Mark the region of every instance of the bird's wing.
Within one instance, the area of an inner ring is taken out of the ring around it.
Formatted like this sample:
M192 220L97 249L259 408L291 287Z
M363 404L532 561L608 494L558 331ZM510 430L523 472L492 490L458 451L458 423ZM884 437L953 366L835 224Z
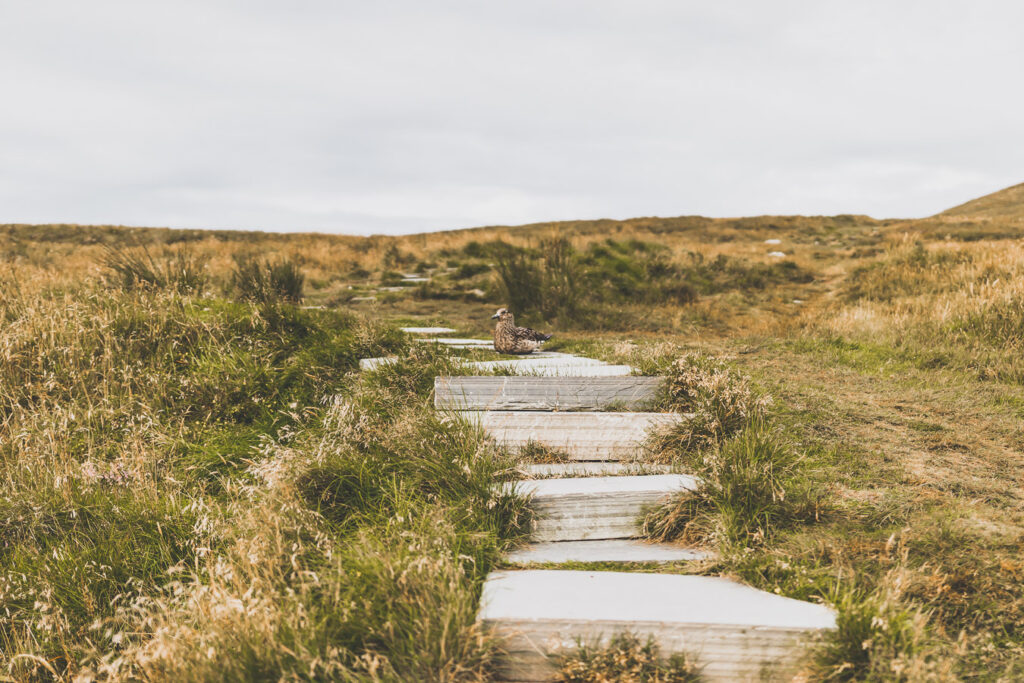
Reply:
M545 341L550 339L551 335L546 335L529 328L521 327L517 327L514 331L514 337L517 339L523 339L533 341Z

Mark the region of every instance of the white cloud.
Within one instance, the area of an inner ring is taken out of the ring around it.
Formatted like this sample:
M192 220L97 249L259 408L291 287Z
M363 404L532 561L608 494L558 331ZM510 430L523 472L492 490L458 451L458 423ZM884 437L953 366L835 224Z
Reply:
M1024 64L1024 44L1018 38L1024 7L1011 2L726 2L709 5L663 1L459 2L213 2L143 3L128 1L8 0L0 6L0 220L373 232L402 232L553 219L693 214L864 213L880 216L923 216L1020 180L1020 114L1024 96L1015 79Z

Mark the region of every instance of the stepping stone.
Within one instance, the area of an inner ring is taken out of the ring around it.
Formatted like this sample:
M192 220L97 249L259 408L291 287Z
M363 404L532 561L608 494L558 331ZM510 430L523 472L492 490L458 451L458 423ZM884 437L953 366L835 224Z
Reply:
M609 540L549 542L533 544L509 553L505 558L507 562L514 564L577 562L664 562L704 560L712 557L712 553L703 550L662 543L652 543L631 539L613 539Z
M627 409L640 409L657 398L663 379L659 377L621 377L435 377L435 407L441 409L496 410L601 410L611 406Z
M652 432L674 426L688 417L677 413L581 412L525 411L457 411L459 416L483 428L500 445L518 449L532 441L567 454L573 460L631 460L641 455L643 442Z
M631 374L632 368L628 366L590 365L577 366L569 364L563 364L563 357L549 359L541 358L533 359L533 365L523 366L521 372L536 376L626 376ZM383 364L395 362L397 357L360 359L360 369L365 371L374 369ZM480 361L478 362L466 362L466 366L473 366L479 363L501 363L509 361ZM555 363L547 366L546 362ZM510 361L515 364L521 361ZM480 370L488 370L486 366ZM516 366L512 366L513 371Z
M513 369L526 368L534 366L597 366L608 365L602 361L595 359L570 355L554 356L530 356L521 358L471 362L467 365L485 370L502 369Z
M507 376L542 377L620 377L631 376L635 370L630 366L620 365L586 365L582 366L570 365L545 365L537 364L526 366L514 367L509 370L512 374Z
M631 538L639 536L639 519L646 507L653 505L678 492L697 489L699 480L693 476L678 474L526 480L504 484L505 490L515 490L530 497L530 505L535 514L532 526L532 540L539 542Z
M422 283L429 282L431 278L423 277L403 277L401 282L410 283Z
M398 360L394 355L389 357L384 357L361 359L360 358L359 365L361 371L367 371L374 370L380 367L380 366L392 364Z
M357 297L353 297L348 301L351 302L375 301L376 301L378 297L372 296L359 296Z
M543 463L522 465L517 468L532 477L538 478L551 477L577 477L614 476L670 473L671 469L668 465L610 462L572 462L570 463Z
M455 329L446 327L403 327L399 329L405 333L414 334L429 334L433 335L457 332Z
M556 668L546 655L572 652L579 641L604 645L614 636L627 630L645 640L649 635L657 641L665 656L685 652L701 669L702 681L732 681L789 680L797 672L804 649L820 635L836 627L834 611L825 606L783 597L719 577L613 572L516 570L491 572L484 584L478 620L503 638L504 653L499 663L499 677L504 680L529 681L551 680Z
M493 339L487 339L451 338L424 338L415 340L419 342L443 344L458 347L488 347L493 346Z
M384 292L401 292L410 291L409 288L401 286L387 286L383 287L378 287L377 290Z

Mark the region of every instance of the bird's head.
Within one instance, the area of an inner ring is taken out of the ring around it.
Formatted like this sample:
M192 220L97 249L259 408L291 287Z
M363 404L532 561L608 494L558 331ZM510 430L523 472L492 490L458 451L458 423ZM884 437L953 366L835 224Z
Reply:
M490 319L506 320L512 317L512 314L505 308L500 308Z

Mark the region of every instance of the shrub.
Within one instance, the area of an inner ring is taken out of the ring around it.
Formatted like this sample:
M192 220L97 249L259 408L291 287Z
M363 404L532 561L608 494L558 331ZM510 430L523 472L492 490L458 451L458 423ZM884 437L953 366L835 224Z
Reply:
M929 616L925 611L903 607L893 589L883 588L876 591L849 590L836 600L837 629L828 635L825 642L814 654L814 673L822 680L851 681L895 681L952 680L947 663L937 656L928 626Z
M559 670L555 679L560 683L603 683L611 681L619 681L629 683L689 683L701 680L698 668L683 654L675 654L666 660L661 658L660 649L652 637L643 642L635 634L623 633L612 637L607 646L581 644L573 653L559 658Z
M105 266L111 273L108 281L114 280L124 291L139 289L165 289L184 294L200 292L206 286L208 279L206 271L207 259L184 247L176 249L165 249L159 259L155 258L147 248L145 246L135 249L115 247L106 247L103 261Z
M695 543L713 540L740 547L762 542L770 536L774 529L795 520L813 517L817 511L816 502L809 498L797 473L801 459L777 433L760 421L745 426L742 432L711 450L690 458L688 463L695 474L701 478L701 486L694 492L681 494L649 513L643 523L645 535L660 540L682 540Z
M301 303L303 295L304 277L296 261L287 259L274 262L263 260L251 255L236 255L234 268L231 278L231 286L240 299L260 303L270 304L282 301L293 303Z
M750 385L749 381L728 368L723 362L703 354L691 353L680 358L668 369L665 390L668 407L681 412L692 413L693 417L684 421L677 427L659 436L658 449L692 450L714 446L740 431L751 422L764 419L771 402L769 397L758 395Z
M575 321L583 312L583 292L581 286L579 265L575 251L566 238L552 238L541 242L538 249L527 249L506 245L498 250L496 268L503 298L511 310L524 316L537 315L546 320L557 319L564 321Z

